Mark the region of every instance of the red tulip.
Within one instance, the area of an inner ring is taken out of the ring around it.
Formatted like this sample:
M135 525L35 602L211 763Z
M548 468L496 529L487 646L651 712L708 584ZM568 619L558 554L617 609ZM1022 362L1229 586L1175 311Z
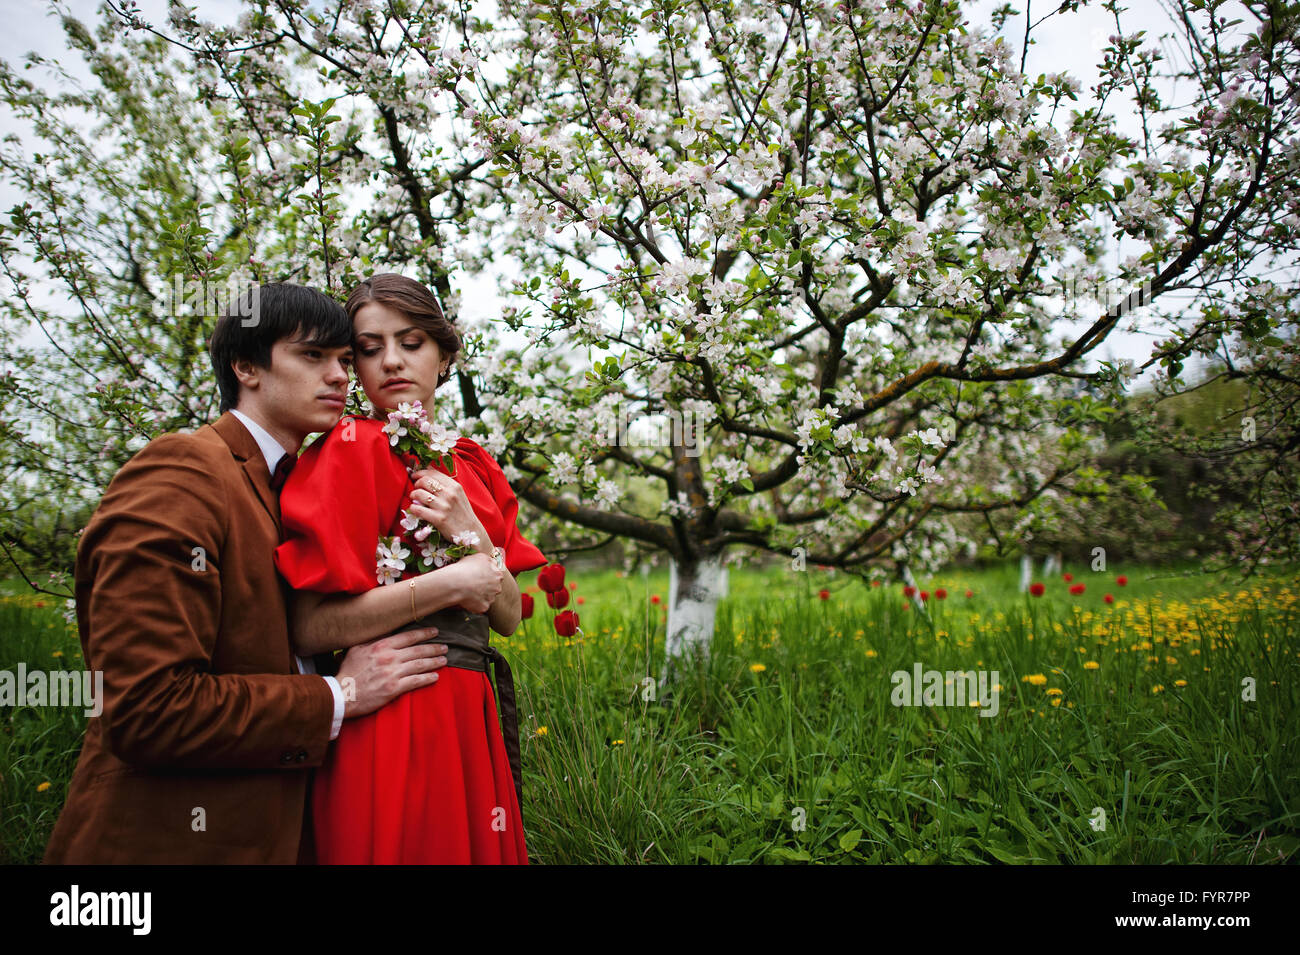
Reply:
M571 581L568 585L568 586L570 590L576 590L576 583L572 582Z
M1072 585L1069 589L1069 592L1073 595L1077 596L1083 594L1086 588L1086 584L1081 583Z
M555 609L560 609L566 606L569 602L569 591L561 589L547 594L547 602L549 606Z
M1121 575L1116 578L1116 583L1120 586L1126 586L1128 581L1127 576Z
M1063 579L1067 582L1073 581L1073 575L1070 573L1063 573Z
M1114 598L1110 593L1105 594L1103 599L1105 603L1110 604L1114 603Z
M1041 597L1045 591L1045 586L1040 582L1034 582L1029 589L1030 594L1036 597Z
M539 571L537 581L542 590L549 593L564 589L564 579L565 573L563 565L557 563L544 567Z
M965 593L966 598L972 598L973 596L973 591L968 589Z
M585 598L580 596L577 599L577 604L581 605L585 603Z
M871 584L872 587L881 587L881 581L872 579Z
M937 588L934 593L936 598L941 600L946 599L947 595L946 589L942 588Z
M914 596L917 591L915 587L911 586L905 586L903 589L904 597L910 598Z
M927 602L930 596L928 591L922 590L919 596L923 602Z
M819 598L824 601L829 599L830 595L829 591L825 589L821 589L818 593Z
M656 605L660 603L661 599L659 595L656 594L651 596L651 603Z
M529 619L533 615L534 609L534 600L532 596L528 594L521 594L521 615L522 619Z
M577 630L579 623L578 615L574 611L566 610L558 614L553 622L557 633L563 636L573 636Z

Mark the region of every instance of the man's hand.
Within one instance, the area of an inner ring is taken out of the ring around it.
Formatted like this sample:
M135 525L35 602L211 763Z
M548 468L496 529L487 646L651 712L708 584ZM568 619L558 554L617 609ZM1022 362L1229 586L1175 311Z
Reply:
M405 692L432 684L438 680L437 669L446 665L447 646L421 642L432 639L438 632L436 628L420 628L400 632L352 647L347 653L337 675L345 696L345 720L373 712Z

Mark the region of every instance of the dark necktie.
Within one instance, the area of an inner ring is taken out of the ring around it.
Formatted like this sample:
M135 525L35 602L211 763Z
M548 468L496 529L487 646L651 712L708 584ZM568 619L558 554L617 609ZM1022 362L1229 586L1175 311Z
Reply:
M271 479L271 488L278 493L283 487L290 473L297 462L297 456L286 452L278 462Z

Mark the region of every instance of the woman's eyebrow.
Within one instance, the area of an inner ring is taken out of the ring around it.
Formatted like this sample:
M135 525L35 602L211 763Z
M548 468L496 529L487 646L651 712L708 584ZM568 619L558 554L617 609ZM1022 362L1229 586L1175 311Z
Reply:
M418 326L408 326L394 333L397 337L413 331L422 331ZM379 333L367 332L359 332L356 337L358 338L377 338L382 339L383 335Z

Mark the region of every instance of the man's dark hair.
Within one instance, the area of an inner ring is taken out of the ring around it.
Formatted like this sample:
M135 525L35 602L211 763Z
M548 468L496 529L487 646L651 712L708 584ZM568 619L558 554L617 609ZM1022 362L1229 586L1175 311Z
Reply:
M240 384L231 366L236 359L247 359L260 368L270 369L272 346L284 338L328 348L348 347L353 343L351 321L341 305L317 290L287 283L273 283L259 286L251 302L245 295L241 306L219 317L209 343L209 352L221 395L220 410L223 414L235 407L238 402Z

